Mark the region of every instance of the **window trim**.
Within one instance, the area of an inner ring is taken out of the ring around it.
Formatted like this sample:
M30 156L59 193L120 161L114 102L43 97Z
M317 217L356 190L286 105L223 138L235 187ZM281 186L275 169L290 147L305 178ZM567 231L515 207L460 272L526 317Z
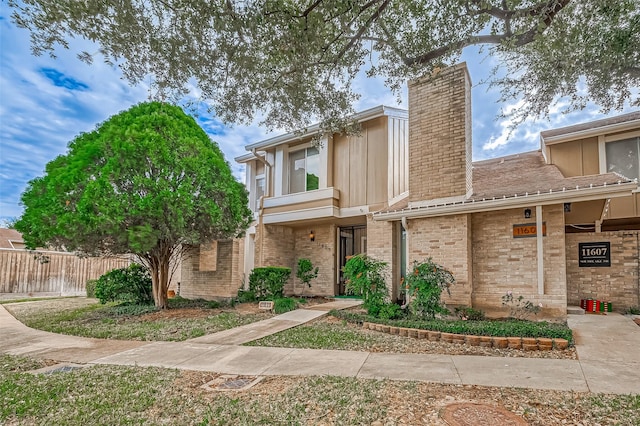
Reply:
M315 148L318 152L318 159L320 164L321 162L321 149L310 142L302 144L287 148L286 162L286 193L287 195L303 193L316 190L321 189L320 180L320 176L322 173L322 166L321 163L318 171L318 188L314 189L306 189L306 178L305 181L305 191L291 192L291 171L290 154L305 150L305 175L307 168L307 149L311 148Z
M602 135L598 136L599 162L599 168L600 174L604 174L608 173L607 169L606 146L607 143L621 141L626 139L630 139L640 137L640 130L611 135Z

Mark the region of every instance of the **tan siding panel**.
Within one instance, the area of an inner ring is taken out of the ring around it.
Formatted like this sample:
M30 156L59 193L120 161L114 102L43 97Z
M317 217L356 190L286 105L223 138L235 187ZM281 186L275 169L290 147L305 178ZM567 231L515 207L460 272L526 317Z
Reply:
M386 118L380 118L371 122L367 129L367 145L368 149L367 156L367 171L366 204L371 204L380 202L384 202L387 198L388 169L387 164L388 153L387 140Z
M333 164L334 176L334 187L340 191L340 207L347 207L349 204L350 195L349 172L349 138L345 135L336 135L334 138L334 160Z
M368 162L366 161L368 148L367 145L367 129L363 129L361 135L350 137L349 144L349 156L350 160L349 165L349 200L348 205L342 207L349 207L362 205L366 204L367 178L367 170Z
M555 145L551 147L553 163L558 167L565 177L579 176L583 175L582 170L582 154L581 152L582 146L580 141L576 141Z
M582 153L583 171L583 175L590 175L599 174L599 157L598 140L597 136L592 138L584 139L582 142Z
M632 195L628 197L625 197L612 199L609 208L608 219L613 219L633 217L635 216L635 201Z

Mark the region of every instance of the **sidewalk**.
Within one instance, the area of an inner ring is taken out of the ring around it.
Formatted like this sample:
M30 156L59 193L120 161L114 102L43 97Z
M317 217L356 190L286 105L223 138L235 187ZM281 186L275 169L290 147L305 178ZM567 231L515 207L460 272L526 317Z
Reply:
M569 323L576 331L580 360L558 360L548 359L377 353L349 351L251 347L203 342L204 337L183 342L129 342L71 337L33 330L18 322L0 304L0 352L79 363L150 366L246 375L332 375L365 378L378 378L458 384L587 392L608 392L620 394L640 394L640 360L638 356L640 329L629 318L614 314L603 316L570 316ZM615 346L611 353L590 342L610 336L615 341L603 343L605 348ZM613 328L621 331L614 337L611 332ZM296 313L289 316L305 315L314 316L308 313ZM622 345L621 338L630 344Z

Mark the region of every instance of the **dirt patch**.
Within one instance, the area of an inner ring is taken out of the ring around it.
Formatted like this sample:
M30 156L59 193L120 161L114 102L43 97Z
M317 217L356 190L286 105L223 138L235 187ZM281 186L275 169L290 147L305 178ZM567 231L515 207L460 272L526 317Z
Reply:
M483 425L490 426L498 424L505 426L527 426L528 424L525 420L501 407L492 405L472 403L455 403L447 405L443 411L442 417L450 426L481 426Z
M635 318L634 321L639 327L640 325L640 318Z

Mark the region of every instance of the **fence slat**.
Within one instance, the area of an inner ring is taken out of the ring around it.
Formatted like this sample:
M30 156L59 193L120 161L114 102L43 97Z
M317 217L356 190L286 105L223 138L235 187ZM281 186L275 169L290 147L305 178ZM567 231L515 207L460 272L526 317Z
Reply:
M96 279L112 269L126 267L131 263L129 258L80 258L70 253L50 252L41 253L48 260L44 262L42 257L38 258L33 252L25 250L0 249L0 293L19 293L24 294L51 293L63 295L84 295L86 282L91 279Z

